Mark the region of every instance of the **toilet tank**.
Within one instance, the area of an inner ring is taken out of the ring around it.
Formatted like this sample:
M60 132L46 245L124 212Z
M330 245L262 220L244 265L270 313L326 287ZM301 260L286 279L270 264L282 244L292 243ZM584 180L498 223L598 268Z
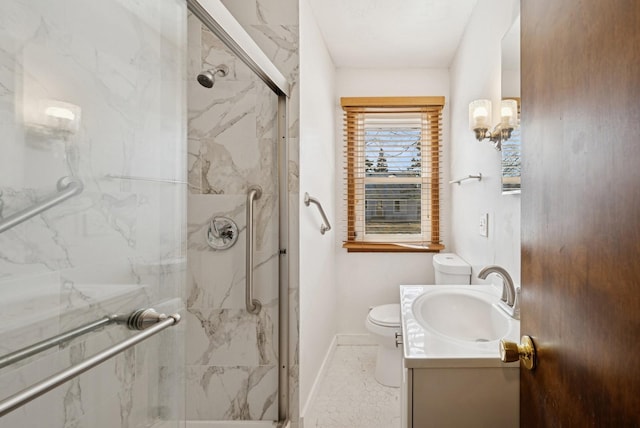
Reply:
M457 284L459 285L470 284L471 274L471 266L456 254L450 253L440 253L433 256L433 264L435 271L435 284Z

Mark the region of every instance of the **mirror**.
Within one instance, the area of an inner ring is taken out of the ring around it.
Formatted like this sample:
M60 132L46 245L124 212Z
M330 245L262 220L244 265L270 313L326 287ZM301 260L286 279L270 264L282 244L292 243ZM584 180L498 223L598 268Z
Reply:
M502 39L501 48L501 91L503 99L515 99L518 104L518 126L512 132L508 140L502 140L502 194L518 194L521 190L521 139L520 118L520 17L518 17Z

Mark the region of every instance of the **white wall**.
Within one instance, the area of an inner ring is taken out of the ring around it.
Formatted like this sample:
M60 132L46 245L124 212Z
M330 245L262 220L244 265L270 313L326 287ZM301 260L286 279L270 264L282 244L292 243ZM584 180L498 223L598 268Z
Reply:
M479 269L488 264L499 264L508 270L516 282L520 283L520 195L501 195L500 182L500 155L490 143L476 141L472 132L468 128L468 103L475 99L482 98L491 99L494 106L498 105L501 97L500 71L501 65L500 46L503 35L510 27L519 10L519 1L489 0L480 0L475 9L451 66L451 134L452 148L451 177L461 177L471 173L481 172L484 176L481 182L471 181L451 188L453 235L452 248L473 267L473 282L484 282L474 279ZM489 238L480 236L478 231L479 215L484 212L489 213ZM498 122L494 107L494 123Z
M320 234L321 216L313 204L307 207L300 200L300 403L304 406L308 399L312 386L336 331L336 287L334 241L339 232L335 220L335 200L334 191L336 178L334 132L336 125L334 121L334 80L335 68L318 29L312 12L306 0L300 0L300 194L302 198L306 192L320 201L334 229L324 235Z
M445 96L446 105L443 112L444 182L449 181L447 169L449 133L449 71L445 69L338 69L336 76L336 96L334 101L336 120L336 164L339 170L335 191L337 230L335 235L336 267L339 306L337 316L338 332L342 334L366 334L365 321L369 306L399 302L399 284L423 284L433 283L434 277L431 253L349 253L341 247L344 236L344 184L341 171L343 139L342 134L342 111L340 105L340 97L352 96ZM450 242L448 215L448 185L443 185L443 217L442 234L445 246Z
M300 379L301 401L304 405L333 334L367 334L364 324L368 307L398 301L398 285L433 283L432 253L348 253L342 247L344 228L344 184L342 178L342 112L338 99L345 96L411 96L420 95L445 96L446 103L443 115L443 177L442 194L443 212L442 233L446 251L455 251L473 265L475 273L485 264L498 263L507 268L518 282L520 277L520 196L500 196L500 155L487 143L477 143L467 125L467 109L470 101L477 98L500 99L500 39L511 24L516 5L504 8L504 0L480 0L451 69L339 69L335 71L307 3L303 0L300 4L301 100L300 193L308 192L321 200L332 222L333 230L323 237L318 233L319 217L313 208L300 207L301 359ZM448 186L448 180L480 171L485 177L482 182L469 182L460 186ZM490 233L488 238L480 237L476 228L480 212L490 213ZM326 248L332 244L334 260Z

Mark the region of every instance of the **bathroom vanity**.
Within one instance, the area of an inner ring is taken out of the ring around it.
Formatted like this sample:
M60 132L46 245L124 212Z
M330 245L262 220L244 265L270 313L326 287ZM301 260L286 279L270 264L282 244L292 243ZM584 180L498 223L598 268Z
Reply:
M499 340L503 338L517 342L519 338L519 322L505 314L494 304L500 297L500 290L490 285L428 285L424 286L400 286L404 357L402 396L402 428L455 427L517 427L519 422L519 363L501 363L499 352Z

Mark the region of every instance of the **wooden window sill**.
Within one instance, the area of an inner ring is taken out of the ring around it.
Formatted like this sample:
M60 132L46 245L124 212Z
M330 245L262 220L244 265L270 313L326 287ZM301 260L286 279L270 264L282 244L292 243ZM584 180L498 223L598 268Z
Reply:
M400 244L390 243L366 242L343 242L343 248L346 248L348 252L439 252L445 248L444 245L438 244L429 244L425 247L421 247L416 244L416 246L411 246L411 244L404 245Z

